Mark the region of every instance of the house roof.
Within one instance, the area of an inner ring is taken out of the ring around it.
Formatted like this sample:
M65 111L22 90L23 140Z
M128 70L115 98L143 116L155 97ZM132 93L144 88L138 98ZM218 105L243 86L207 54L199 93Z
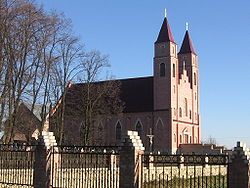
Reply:
M191 53L196 54L193 46L191 38L188 31L186 31L183 41L181 48L179 52L179 54Z
M174 38L172 33L171 30L171 29L166 17L165 17L162 24L158 37L155 43L167 42L171 41L169 42L174 42Z
M18 141L27 142L27 141L26 137L24 133L15 133L13 140L16 141Z
M42 109L43 105L41 104L35 104L34 106L33 113L37 118L39 121L42 121L41 114ZM32 104L30 103L26 103L24 104L31 112L32 106ZM49 112L50 108L50 105L46 105L45 108L46 112Z

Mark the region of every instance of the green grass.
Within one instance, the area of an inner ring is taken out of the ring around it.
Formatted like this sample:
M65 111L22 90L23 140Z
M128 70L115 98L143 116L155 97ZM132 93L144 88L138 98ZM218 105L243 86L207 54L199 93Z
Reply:
M227 180L226 176L206 176L202 178L201 177L191 178L179 178L175 177L171 180L168 180L167 182L167 178L163 180L158 181L156 180L145 183L144 181L143 188L204 188L227 188Z

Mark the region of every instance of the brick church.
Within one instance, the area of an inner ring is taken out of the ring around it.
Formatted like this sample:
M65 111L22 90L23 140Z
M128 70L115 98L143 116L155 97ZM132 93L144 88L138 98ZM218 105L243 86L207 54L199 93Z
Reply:
M120 143L122 136L128 130L137 130L142 140L144 145L149 152L150 148L155 151L168 152L175 152L180 144L189 143L200 143L201 137L199 102L199 83L198 58L193 46L188 30L186 32L179 53L168 21L165 16L160 31L154 45L153 72L153 76L127 79L120 79L121 99L125 105L122 113L106 118L104 117L99 124L102 128L101 143L107 145L116 145ZM65 122L65 136L71 137L73 140L77 140L79 128L66 130L70 123ZM150 144L149 134L153 137ZM68 87L76 87L76 84L73 84Z

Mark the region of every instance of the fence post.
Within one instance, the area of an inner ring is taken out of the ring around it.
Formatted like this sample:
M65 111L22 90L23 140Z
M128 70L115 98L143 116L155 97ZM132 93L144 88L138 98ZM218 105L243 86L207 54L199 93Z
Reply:
M138 137L138 132L134 131L128 131L122 143L122 145L120 153L120 168L119 181L120 179L119 187L126 188L141 188L141 178L142 172L141 174L142 166L142 155L144 152L144 148L142 144L142 142L139 136Z
M250 168L249 163L249 150L247 147L246 149L246 145L240 142L237 142L237 147L235 147L232 155L230 158L228 168L228 187L231 188L250 188L250 182L249 177L250 173L249 172Z
M49 156L47 156L47 149L45 145L43 137L39 137L38 141L37 139L37 144L35 149L35 153L34 170L34 188L48 188L50 183L50 163Z

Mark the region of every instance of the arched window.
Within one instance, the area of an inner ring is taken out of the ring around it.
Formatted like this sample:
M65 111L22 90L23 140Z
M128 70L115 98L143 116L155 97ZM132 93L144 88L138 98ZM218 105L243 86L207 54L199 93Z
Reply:
M120 140L121 139L121 135L122 129L120 122L118 121L116 125L116 140Z
M176 138L177 140L175 132L174 135L174 141L176 144Z
M184 138L185 138L184 144L185 143L189 143L189 136L186 134Z
M175 64L173 64L173 71L172 69L173 73L173 77L175 77Z
M185 116L188 116L188 102L186 97L185 100Z
M137 121L136 126L136 131L137 131L139 136L143 135L142 134L142 126L140 121Z
M190 109L189 114L189 118L192 119L192 111Z
M164 77L165 75L165 65L166 64L162 63L160 65L160 77Z
M197 81L196 77L196 73L194 73L194 84L195 86Z
M182 117L182 110L183 109L179 108L179 116Z
M179 142L181 145L182 141L182 135L180 135L180 140Z

